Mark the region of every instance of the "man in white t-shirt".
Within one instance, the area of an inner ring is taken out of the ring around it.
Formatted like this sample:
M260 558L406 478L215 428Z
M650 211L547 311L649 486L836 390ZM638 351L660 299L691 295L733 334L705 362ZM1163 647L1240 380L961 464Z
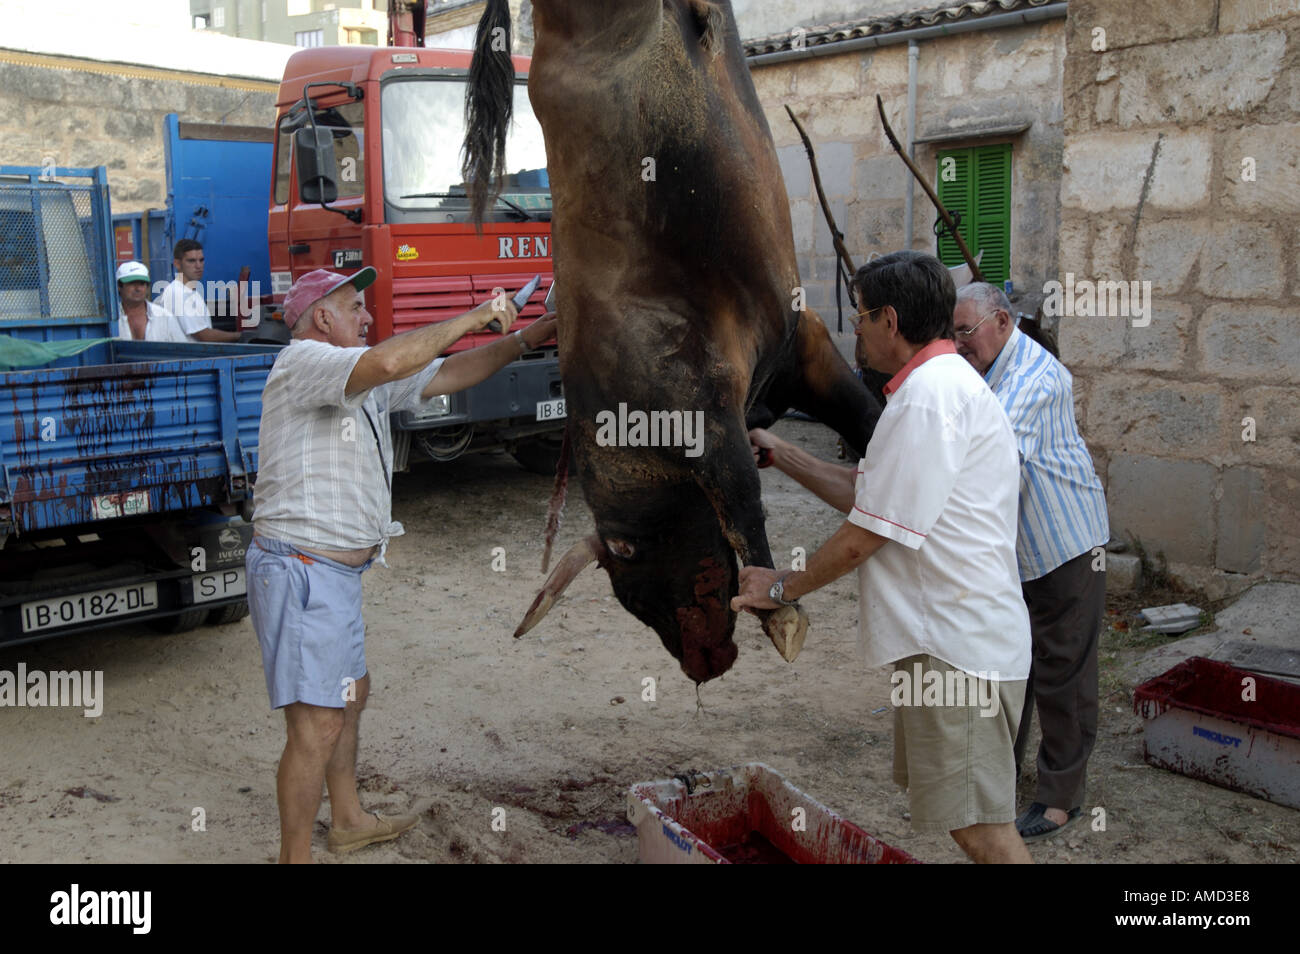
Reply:
M195 342L226 343L239 342L240 332L225 332L213 328L209 311L202 290L205 261L202 245L193 239L182 239L174 246L174 265L177 276L162 291L155 303L174 315L190 340Z
M327 844L332 852L345 852L397 837L418 822L416 815L384 816L362 812L355 775L359 720L371 687L364 649L361 575L403 529L391 519L392 447L388 412L425 407L432 398L469 388L553 337L556 319L550 314L497 341L440 358L459 339L498 319L506 332L517 315L510 300L489 301L465 314L392 337L369 349L364 345L371 318L364 305L363 290L376 279L369 266L350 276L317 269L298 279L285 297L283 318L294 338L278 355L263 391L252 542L246 556L248 596L253 625L259 640L271 707L284 710L287 738L277 775L282 863L311 862L312 835L323 783L329 790L331 823Z
M954 286L946 268L931 255L903 250L873 260L858 270L853 282L862 311L855 317L858 363L894 376L883 389L888 401L857 470L821 461L763 430L750 432L757 453L848 516L844 524L796 573L744 566L733 608L771 609L788 604L857 568L859 572L859 640L868 666L893 665L894 778L908 790L914 831L946 832L977 862L1030 862L1030 857L1016 829L1014 744L1030 663L1030 631L1016 565L1018 458L1014 432L998 400L955 349L953 335Z
M137 261L122 263L117 270L117 285L119 293L119 314L118 337L127 340L137 340L188 343L189 339L182 330L174 316L148 299L150 287L148 270L144 264Z

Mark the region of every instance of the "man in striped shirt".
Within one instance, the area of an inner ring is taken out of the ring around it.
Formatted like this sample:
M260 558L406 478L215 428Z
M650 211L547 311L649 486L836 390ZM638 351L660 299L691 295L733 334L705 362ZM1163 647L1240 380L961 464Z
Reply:
M471 387L552 336L556 324L551 314L497 341L441 359L440 355L465 334L481 330L496 318L506 331L517 315L510 300L487 301L466 314L395 336L371 348L364 347L371 318L364 305L363 290L375 280L376 271L368 266L350 277L318 269L298 279L285 298L284 319L294 338L276 359L264 388L254 512L254 539L246 558L249 605L261 648L270 704L285 711L287 739L276 778L281 827L280 862L311 862L312 832L324 784L329 790L332 821L327 847L339 853L394 838L417 823L416 815L384 816L362 812L355 776L359 720L371 684L365 660L360 577L402 527L391 521L392 450L388 417L390 410L415 409L434 397Z
M958 352L981 374L1000 401L1013 426L1021 455L1017 561L1032 629L1033 661L1015 748L1017 772L1022 764L1035 697L1042 736L1037 758L1038 783L1036 800L1017 818L1017 827L1026 841L1052 834L1081 814L1087 763L1096 738L1098 706L1097 648L1105 606L1105 574L1101 548L1109 538L1106 501L1090 455L1075 423L1071 373L1058 361L1016 327L1009 301L997 286L975 282L958 290L954 324Z

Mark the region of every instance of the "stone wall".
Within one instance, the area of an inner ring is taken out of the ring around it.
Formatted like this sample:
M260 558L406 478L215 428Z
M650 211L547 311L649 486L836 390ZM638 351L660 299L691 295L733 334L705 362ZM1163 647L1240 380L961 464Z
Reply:
M1293 217L1300 208L1300 0L1189 0L1141 5L1127 0L1070 0L1064 85L1065 138L1059 273L1079 279L1150 282L1150 318L1090 316L1061 317L1062 356L1074 372L1078 416L1108 490L1113 534L1138 537L1150 552L1163 551L1176 573L1221 595L1260 577L1300 578L1300 232Z
M823 186L850 253L859 265L872 252L884 253L904 247L905 190L914 189L913 247L934 253L934 208L886 141L875 107L875 94L882 95L892 127L901 139L906 137L908 49L905 43L874 49L752 66L751 73L772 130L790 199L796 249L809 304L835 326L835 259L829 233L813 187L806 154L783 107L788 103L804 124L816 148ZM1026 295L1016 306L1032 313L1041 287L1056 272L1062 132L1060 86L1064 57L1064 21L1053 20L1038 24L1003 28L920 41L919 45L916 135L952 134L963 138L916 146L916 161L933 181L940 149L1012 142L1012 206L1011 279ZM1030 123L1023 133L988 137L978 130L1019 123Z
M107 166L114 213L165 207L164 116L173 111L185 121L270 126L274 123L277 84L264 81L186 73L0 50L0 164L35 166Z

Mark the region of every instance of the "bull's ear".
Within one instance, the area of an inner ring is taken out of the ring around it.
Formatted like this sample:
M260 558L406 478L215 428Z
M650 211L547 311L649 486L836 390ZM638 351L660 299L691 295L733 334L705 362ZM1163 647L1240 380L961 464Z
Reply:
M698 33L701 46L705 51L715 56L722 52L725 41L726 21L722 6L710 0L688 0L688 8L694 21Z

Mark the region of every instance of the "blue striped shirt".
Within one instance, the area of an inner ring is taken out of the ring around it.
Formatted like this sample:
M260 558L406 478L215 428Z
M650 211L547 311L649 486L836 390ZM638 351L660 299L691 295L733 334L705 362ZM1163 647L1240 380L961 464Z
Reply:
M1015 431L1021 462L1017 557L1021 581L1034 580L1110 539L1105 496L1089 452L1075 424L1071 373L1044 349L1016 328L984 376L985 380L1003 405Z

